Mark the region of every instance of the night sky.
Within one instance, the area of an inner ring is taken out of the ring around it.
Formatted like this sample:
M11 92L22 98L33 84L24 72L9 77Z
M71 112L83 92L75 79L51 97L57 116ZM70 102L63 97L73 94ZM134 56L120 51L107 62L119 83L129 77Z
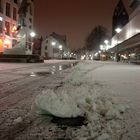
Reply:
M111 33L112 19L113 12L118 0L35 0L35 15L34 19L35 23L35 31L36 31L38 35L42 35L44 37L49 34L53 32L55 32L59 34L66 34L71 48L77 48L82 47L84 46L84 42L86 37L93 28L97 25L102 25L108 28L108 29ZM128 6L128 0L124 0L125 5L126 3L126 9Z

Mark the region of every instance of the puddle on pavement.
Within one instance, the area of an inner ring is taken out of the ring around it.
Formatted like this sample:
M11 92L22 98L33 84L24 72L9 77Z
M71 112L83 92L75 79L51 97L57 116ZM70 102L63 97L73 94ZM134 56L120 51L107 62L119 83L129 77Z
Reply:
M36 73L32 72L31 71L30 76L33 77L37 76Z
M50 72L46 72L42 71L43 72L31 72L30 75L31 77L40 76L45 76L51 74Z
M31 77L40 76L46 76L52 74L53 75L57 73L61 74L63 70L74 67L78 62L74 63L63 65L58 65L60 66L56 65L58 66L52 66L50 72L40 71L42 72L32 72L29 74Z

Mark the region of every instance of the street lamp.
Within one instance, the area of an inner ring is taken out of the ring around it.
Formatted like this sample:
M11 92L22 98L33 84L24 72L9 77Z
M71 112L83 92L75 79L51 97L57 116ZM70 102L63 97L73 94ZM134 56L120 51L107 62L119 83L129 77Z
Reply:
M63 46L61 45L59 45L59 49L62 50Z
M29 45L28 49L32 51L33 53L33 43L34 45L33 41L34 43L33 39L36 35L36 33L32 31L33 32L30 32L31 41L31 45ZM26 35L26 39L27 41L27 37ZM15 29L13 31L16 29L12 28Z
M63 58L63 46L61 45L59 45L59 49L61 52L61 58Z
M55 40L54 42L53 40L51 43L52 46L55 46L56 44Z
M56 43L55 41L51 41L52 48L51 46L52 50L52 55L54 59L54 50Z
M109 45L109 41L107 40L106 40L104 42L106 45L105 50L107 51L109 47L108 43Z
M109 42L110 41L106 40L104 42L107 46Z
M100 49L103 50L104 48L104 46L102 45L100 45Z
M115 29L115 30L117 34L117 41L116 52L115 56L116 55L115 57L117 62L120 61L120 56L118 54L118 47L119 41L118 43L119 39L119 34L122 30L122 29L118 27L118 28Z
M31 37L35 37L36 35L36 33L35 32L31 32L30 35Z
M119 34L122 30L122 29L118 27L118 28L115 29L115 31Z
M0 21L3 21L3 17L0 17Z

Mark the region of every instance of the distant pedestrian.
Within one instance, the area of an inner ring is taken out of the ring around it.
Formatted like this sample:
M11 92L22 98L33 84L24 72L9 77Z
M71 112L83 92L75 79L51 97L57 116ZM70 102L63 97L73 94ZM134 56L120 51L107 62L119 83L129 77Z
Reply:
M116 57L117 61L118 63L120 60L120 55L118 53Z

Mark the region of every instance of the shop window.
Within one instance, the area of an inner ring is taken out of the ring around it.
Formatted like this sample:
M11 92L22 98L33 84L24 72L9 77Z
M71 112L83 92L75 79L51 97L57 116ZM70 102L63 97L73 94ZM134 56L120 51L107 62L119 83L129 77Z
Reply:
M0 53L4 52L3 51L3 41L1 37L0 39Z
M6 3L6 16L10 17L11 16L10 13L10 8L11 8L9 3Z
M14 6L13 11L13 19L16 20L17 20L17 10Z

